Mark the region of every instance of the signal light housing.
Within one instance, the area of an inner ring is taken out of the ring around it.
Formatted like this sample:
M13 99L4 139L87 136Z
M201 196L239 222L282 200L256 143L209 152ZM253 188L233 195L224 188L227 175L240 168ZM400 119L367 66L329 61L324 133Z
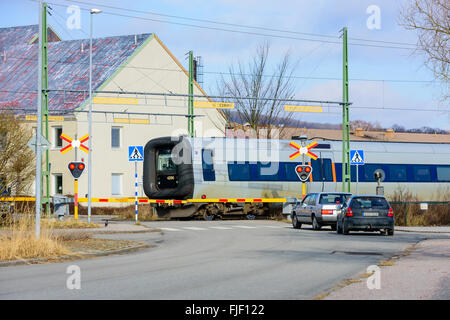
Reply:
M312 172L312 167L309 165L299 165L295 167L296 173L299 178L301 182L305 182L309 179Z
M85 168L85 164L82 162L74 161L76 162L71 162L68 164L68 168L74 179L78 179L81 175L83 172Z

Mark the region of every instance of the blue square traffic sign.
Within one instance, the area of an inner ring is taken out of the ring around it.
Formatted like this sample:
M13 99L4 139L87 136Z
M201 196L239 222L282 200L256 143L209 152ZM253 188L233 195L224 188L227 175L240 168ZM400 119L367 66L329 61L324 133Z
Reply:
M144 155L143 146L129 146L128 149L129 157L129 161L144 161Z
M350 150L350 154L351 164L355 164L354 165L358 164L363 165L365 161L364 158L364 151L362 150Z

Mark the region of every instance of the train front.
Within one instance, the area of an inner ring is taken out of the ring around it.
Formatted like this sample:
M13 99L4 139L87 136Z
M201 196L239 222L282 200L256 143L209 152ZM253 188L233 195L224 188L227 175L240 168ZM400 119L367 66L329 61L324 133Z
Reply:
M194 177L192 161L192 147L188 138L181 136L179 137L162 137L150 140L146 145L144 151L143 178L143 186L145 194L149 199L182 200L188 199L193 197L194 187ZM182 201L174 201L174 203L159 203L155 206L159 217L190 217L195 211L195 207L191 205L180 203Z

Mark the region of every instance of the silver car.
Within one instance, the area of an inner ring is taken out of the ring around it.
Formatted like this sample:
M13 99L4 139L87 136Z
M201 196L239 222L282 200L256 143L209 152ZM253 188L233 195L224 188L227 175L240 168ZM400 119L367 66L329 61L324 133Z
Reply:
M303 200L295 205L294 206L291 213L293 227L297 229L301 228L302 224L312 224L313 230L320 230L323 225L330 225L332 230L336 230L336 223L338 214L340 211L347 198L351 197L352 193L332 192L321 192L317 193L308 193Z

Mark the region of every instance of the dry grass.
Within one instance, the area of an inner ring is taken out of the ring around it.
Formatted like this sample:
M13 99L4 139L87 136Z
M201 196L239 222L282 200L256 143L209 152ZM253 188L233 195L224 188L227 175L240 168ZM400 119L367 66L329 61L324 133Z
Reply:
M41 228L40 237L38 240L35 236L34 229L34 218L24 214L18 221L9 222L8 230L3 230L0 234L0 261L19 260L34 258L45 258L50 259L69 254L66 248L62 245L61 240L55 239L52 235L51 229L45 228Z
M382 266L393 266L395 263L395 261L391 259L389 260L384 260L382 261L377 265Z
M445 202L448 203L428 203L428 210L420 210L420 203L409 203L412 202L418 202L419 200L418 196L412 193L405 188L398 188L389 199L392 204L394 211L395 224L401 226L405 226L405 213L407 219L406 224L409 226L425 226L450 225L450 206L448 202L450 201L450 187L441 187L433 194L432 199L427 199L428 201Z
M58 220L54 218L46 218L48 219L43 219L41 222L41 226L45 228L56 229L69 229L90 228L100 228L101 226L97 224L93 223L89 223L86 221L77 220L73 219Z

